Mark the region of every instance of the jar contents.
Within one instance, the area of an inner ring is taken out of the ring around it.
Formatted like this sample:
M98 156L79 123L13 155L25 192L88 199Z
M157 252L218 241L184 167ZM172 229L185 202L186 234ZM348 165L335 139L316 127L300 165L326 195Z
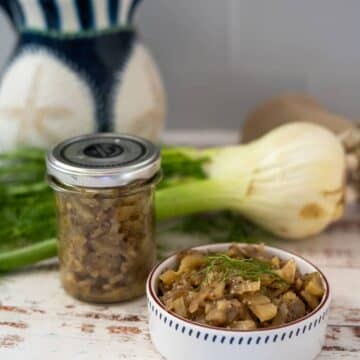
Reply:
M93 302L113 302L130 299L143 294L146 279L155 261L154 227L155 227L152 190L148 189L132 194L125 195L115 189L110 193L81 191L77 192L57 192L58 216L59 257L61 264L61 277L64 288L72 295L77 298Z
M113 134L98 134L71 139L55 148L48 157L48 179L56 195L58 227L58 243L61 279L64 289L73 296L81 300L99 303L108 303L132 299L144 293L146 279L156 259L154 194L155 186L160 177L160 157L158 149L146 140L131 136L121 136Z

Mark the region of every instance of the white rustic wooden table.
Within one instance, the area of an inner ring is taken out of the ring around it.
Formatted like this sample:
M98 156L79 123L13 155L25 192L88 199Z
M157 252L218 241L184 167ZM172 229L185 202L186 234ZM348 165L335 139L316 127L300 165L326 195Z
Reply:
M44 359L59 360L69 359L74 360L130 359L149 360L162 358L151 344L147 326L147 311L144 298L122 304L107 306L96 306L82 303L73 299L64 292L60 285L56 262L37 266L22 272L12 274L0 279L0 360L40 360ZM279 246L297 252L319 266L329 278L333 293L333 298L325 347L318 359L334 360L339 359L360 359L360 207L349 208L344 219L316 238L298 242L279 242ZM173 142L189 142L202 145L206 143L227 143L236 141L236 134L218 133L218 136L202 133L190 135L185 133L178 133L167 136ZM188 244L193 239L183 239Z

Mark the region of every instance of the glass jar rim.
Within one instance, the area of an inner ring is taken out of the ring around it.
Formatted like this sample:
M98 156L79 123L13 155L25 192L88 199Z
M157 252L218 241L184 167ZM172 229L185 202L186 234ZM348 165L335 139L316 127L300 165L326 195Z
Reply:
M98 188L100 187L91 187L79 186L68 184L61 182L55 177L51 175L46 175L47 182L52 189L57 192L66 192L80 194L78 193L98 194L100 193L105 196L108 195L109 197L120 196L124 196L133 194L144 191L150 188L154 188L162 179L162 172L160 169L152 178L148 179L143 179L135 180L131 183L110 187Z

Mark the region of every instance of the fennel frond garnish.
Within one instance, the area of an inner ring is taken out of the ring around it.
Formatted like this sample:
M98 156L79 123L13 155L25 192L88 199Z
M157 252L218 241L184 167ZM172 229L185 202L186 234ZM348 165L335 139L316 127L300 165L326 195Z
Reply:
M211 273L216 272L221 273L225 281L231 277L239 276L244 279L249 280L259 280L264 275L268 275L274 278L274 280L278 280L283 282L286 281L282 278L274 271L269 263L256 259L250 258L242 259L238 259L232 258L225 254L216 254L207 256L208 265L205 268L206 278L208 279Z

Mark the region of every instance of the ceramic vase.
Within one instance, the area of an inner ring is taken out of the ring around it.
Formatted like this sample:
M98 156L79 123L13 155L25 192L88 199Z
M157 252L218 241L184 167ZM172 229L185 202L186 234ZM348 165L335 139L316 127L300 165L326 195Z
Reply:
M7 150L22 145L49 147L66 138L86 133L111 131L134 134L156 141L160 135L166 113L166 100L162 82L157 68L149 52L141 42L133 25L133 20L139 0L0 0L0 5L8 16L18 36L18 41L3 71L0 86L0 149Z

